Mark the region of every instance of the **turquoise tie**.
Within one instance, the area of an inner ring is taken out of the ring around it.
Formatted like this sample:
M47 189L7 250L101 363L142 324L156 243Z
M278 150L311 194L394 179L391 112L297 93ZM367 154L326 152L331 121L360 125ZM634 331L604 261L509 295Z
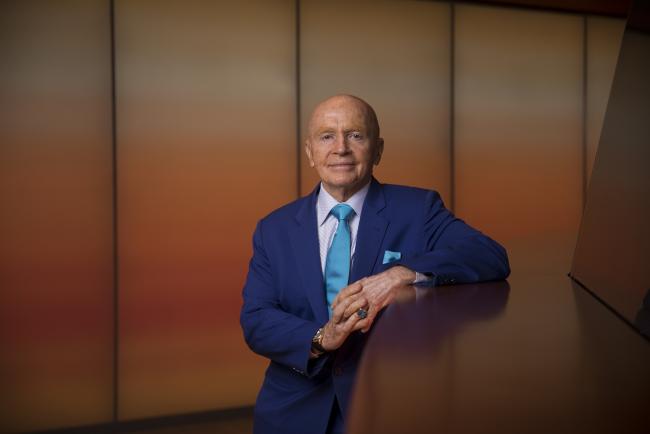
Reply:
M351 238L350 231L347 220L353 211L349 205L343 204L339 204L331 209L331 214L339 220L336 232L327 256L325 268L325 281L326 293L329 315L332 316L332 311L331 307L332 303L341 289L348 285L350 268L351 242Z

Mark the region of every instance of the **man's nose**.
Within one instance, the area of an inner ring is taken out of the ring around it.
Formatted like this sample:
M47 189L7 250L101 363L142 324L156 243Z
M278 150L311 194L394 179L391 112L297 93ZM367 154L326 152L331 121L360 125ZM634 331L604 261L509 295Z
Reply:
M347 139L345 135L344 134L342 135L338 135L334 144L335 149L333 150L337 153L347 153L349 150L349 144Z

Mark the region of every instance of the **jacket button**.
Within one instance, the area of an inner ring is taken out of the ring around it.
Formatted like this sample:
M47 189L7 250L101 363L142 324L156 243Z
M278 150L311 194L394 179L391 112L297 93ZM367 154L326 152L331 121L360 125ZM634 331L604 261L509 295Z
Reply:
M334 374L335 376L339 376L343 374L343 368L339 366L338 366L334 368Z

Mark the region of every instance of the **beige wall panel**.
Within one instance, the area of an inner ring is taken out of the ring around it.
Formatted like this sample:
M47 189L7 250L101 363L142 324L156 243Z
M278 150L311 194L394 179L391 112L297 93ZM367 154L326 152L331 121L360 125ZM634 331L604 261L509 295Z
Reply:
M456 86L455 90L456 210L458 215L503 242L509 250L514 273L525 271L568 271L581 213L582 187L582 17L571 15L459 4L456 8Z
M590 16L587 20L587 98L586 116L587 172L588 180L591 175L594 161L600 138L603 123L618 57L621 42L626 20L610 18Z
M113 255L111 86L110 47L110 10L108 1L16 1L0 2L0 277L0 432L48 429L105 422L112 419L113 379Z
M256 221L274 208L295 198L296 187L295 100L295 14L293 1L210 2L208 1L116 1L117 58L119 281L120 286L119 417L125 419L252 405L260 384L265 361L251 353L244 343L238 320L244 279L251 252L251 239Z
M334 1L326 2L311 0L301 2L301 43L300 58L301 80L301 124L303 143L309 116L314 106L321 100L334 94L349 93L359 96L368 101L377 111L385 144L384 156L375 174L380 181L413 185L437 189L448 204L450 197L449 129L450 12L448 4L435 2L403 1ZM303 151L302 155L301 192L305 194L312 190L318 180L316 173L308 165Z

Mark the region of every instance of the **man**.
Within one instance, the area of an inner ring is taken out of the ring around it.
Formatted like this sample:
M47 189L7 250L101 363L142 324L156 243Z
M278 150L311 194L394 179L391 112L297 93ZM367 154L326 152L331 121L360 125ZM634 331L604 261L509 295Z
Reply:
M273 212L259 222L253 237L254 251L244 289L241 323L247 343L254 352L271 359L255 407L255 433L314 434L342 432L351 389L360 357L370 329L381 310L392 301L397 288L411 284L439 285L505 279L509 273L507 254L501 246L455 217L445 209L437 192L415 188L381 184L372 177L373 167L380 162L384 144L374 110L364 101L354 96L338 95L317 104L309 123L305 149L311 167L317 171L321 181L312 193Z

